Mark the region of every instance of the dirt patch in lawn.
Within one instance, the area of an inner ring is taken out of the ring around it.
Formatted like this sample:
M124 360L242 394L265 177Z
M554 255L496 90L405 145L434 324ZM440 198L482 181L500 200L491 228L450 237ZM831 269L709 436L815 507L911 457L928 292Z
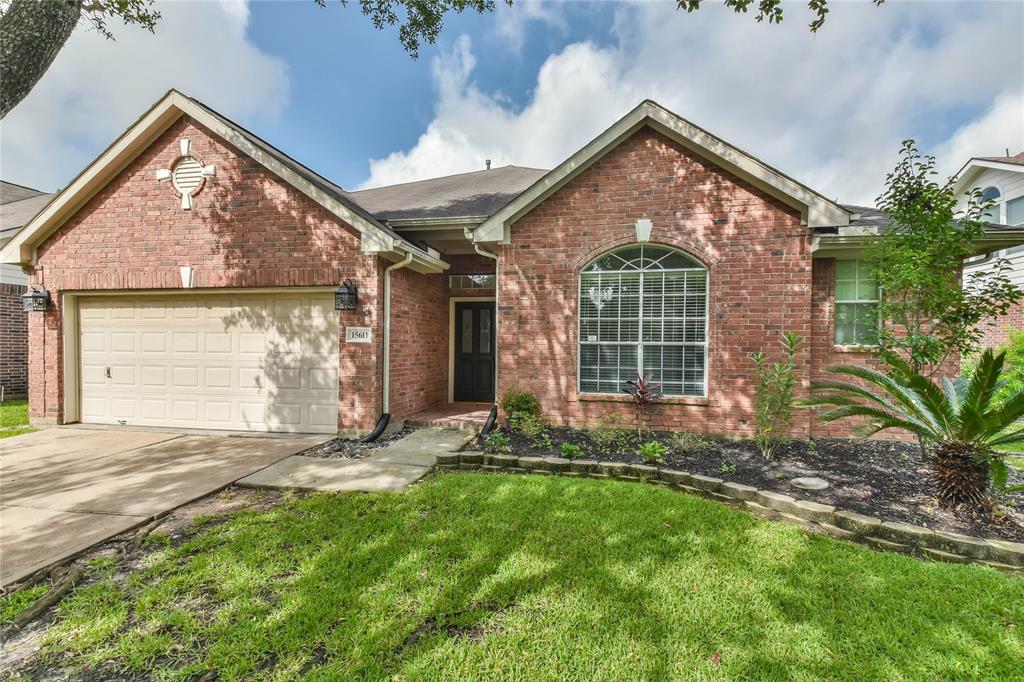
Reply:
M996 513L978 513L965 508L950 509L939 506L929 464L915 444L878 440L833 438L790 442L782 446L772 461L766 461L752 441L704 437L692 434L666 433L648 434L644 440L658 440L669 449L660 461L649 462L636 455L637 439L635 432L626 431L598 433L567 428L549 428L544 436L528 439L519 433L504 431L510 437L512 454L528 456L564 456L559 447L566 443L580 447L580 459L649 464L662 468L676 469L770 490L864 514L967 535L1024 542L1024 494L1018 493L1004 497ZM821 492L796 489L790 482L797 477L815 477L827 480L830 486ZM1010 468L1010 484L1024 484L1024 471ZM469 447L481 448L480 442Z
M343 438L336 438L325 442L299 453L300 456L334 459L363 459L376 450L387 446L413 432L416 428L403 425L401 429L389 434L381 436L378 440L371 443L362 443L359 439Z

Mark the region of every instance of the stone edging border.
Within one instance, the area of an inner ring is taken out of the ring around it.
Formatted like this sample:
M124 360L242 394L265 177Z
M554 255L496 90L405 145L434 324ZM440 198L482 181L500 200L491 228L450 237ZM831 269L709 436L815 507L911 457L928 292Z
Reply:
M909 554L949 563L977 563L1008 572L1024 572L1024 543L986 539L934 530L906 523L885 521L878 518L836 509L832 506L793 498L787 495L711 477L647 465L567 459L552 457L520 457L509 454L494 454L471 450L437 455L436 468L442 470L477 470L485 472L546 474L652 483L741 507L761 516L795 525L807 531L865 544L875 549Z

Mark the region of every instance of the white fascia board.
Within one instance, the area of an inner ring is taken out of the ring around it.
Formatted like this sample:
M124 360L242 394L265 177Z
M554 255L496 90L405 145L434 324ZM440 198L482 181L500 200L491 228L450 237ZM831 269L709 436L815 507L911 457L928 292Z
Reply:
M172 98L173 93L169 93L146 113L59 193L14 237L0 249L0 262L33 265L35 261L35 247L55 230L118 173L137 157L140 151L154 140L183 114L175 107Z
M177 91L172 90L157 103L95 160L0 251L0 262L34 264L36 246L44 240L142 152L151 143L182 115L187 115L231 144L321 206L360 232L364 252L376 252L395 249L398 241L384 230L316 187L293 170L252 143L238 131L211 114Z
M647 100L543 177L480 226L473 234L474 242L508 242L510 225L598 160L625 139L647 125L800 211L804 222L810 227L846 225L849 221L849 211L744 152L652 102Z
M1024 174L1024 165L987 160L971 159L961 169L957 174L957 179L954 185L954 191L958 196L973 188L970 184L977 175L984 169L992 169L1020 173Z
M813 257L820 258L840 257L851 258L858 256L861 252L877 240L877 234L847 234L841 233L836 235L815 235L812 241L812 249ZM981 255L1024 244L1024 229L1020 230L1006 230L987 232L974 242L974 255Z

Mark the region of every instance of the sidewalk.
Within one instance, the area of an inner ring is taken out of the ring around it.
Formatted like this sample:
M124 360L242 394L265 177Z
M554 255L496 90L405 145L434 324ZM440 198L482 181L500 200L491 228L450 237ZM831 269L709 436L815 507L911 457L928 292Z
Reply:
M419 480L433 469L437 454L456 451L476 436L475 431L468 429L427 429L418 430L376 451L364 459L333 459L292 456L236 482L243 487L293 489L323 491L363 491L367 492L399 490Z

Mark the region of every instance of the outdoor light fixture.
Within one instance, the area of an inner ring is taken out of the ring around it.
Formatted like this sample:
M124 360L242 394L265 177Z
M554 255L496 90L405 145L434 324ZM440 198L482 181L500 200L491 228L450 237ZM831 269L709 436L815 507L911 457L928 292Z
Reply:
M336 310L355 310L357 306L358 289L349 281L345 279L335 291L335 306Z
M21 296L23 310L27 312L45 312L48 307L50 299L49 291L44 290L31 289Z

